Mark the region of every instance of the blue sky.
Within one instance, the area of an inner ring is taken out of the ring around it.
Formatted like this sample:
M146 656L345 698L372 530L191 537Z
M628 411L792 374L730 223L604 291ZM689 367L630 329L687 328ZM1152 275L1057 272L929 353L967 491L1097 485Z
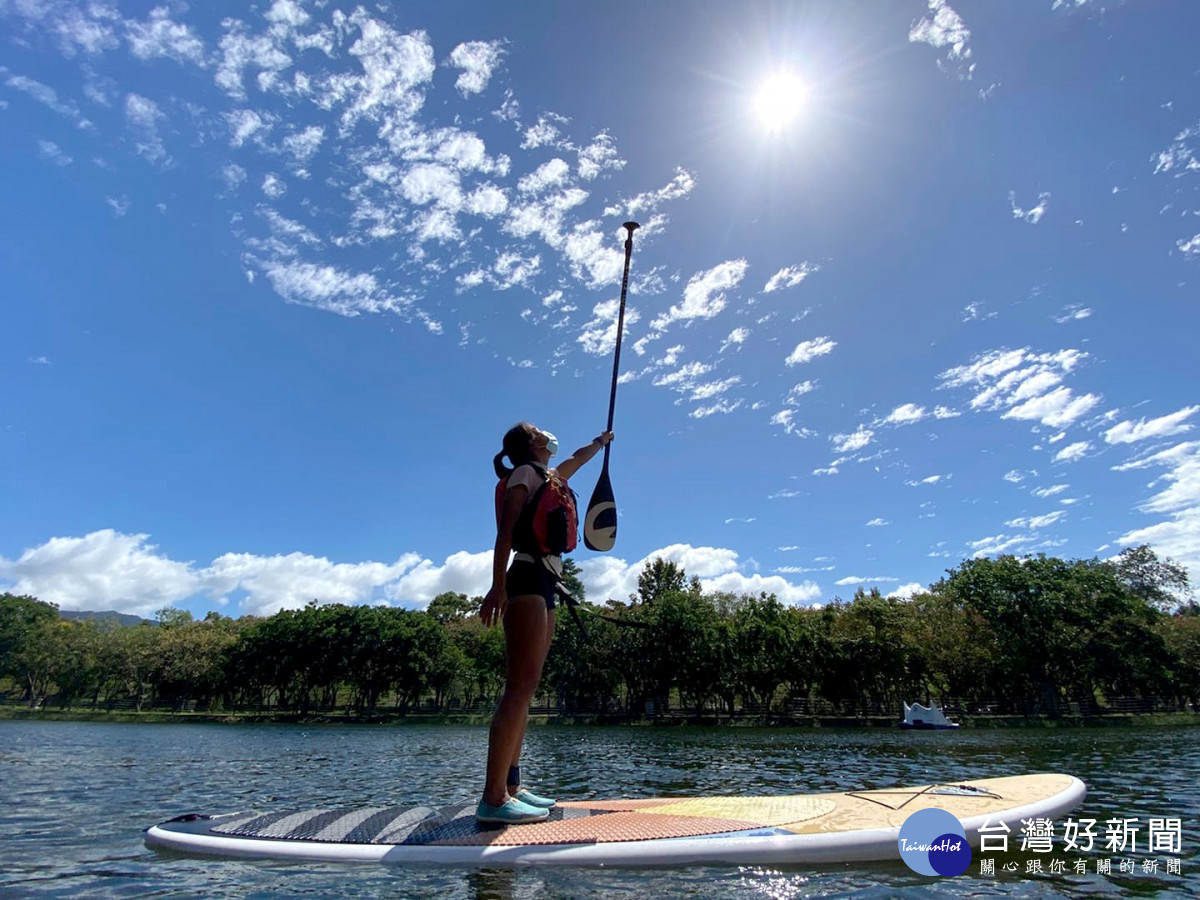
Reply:
M524 418L557 433L566 453L602 430L607 412L625 219L638 219L610 468L621 521L612 553L576 553L590 600L625 599L646 559L667 556L713 589L773 593L793 605L849 597L859 585L907 595L967 558L1003 552L1103 558L1143 541L1200 574L1200 394L1195 351L1200 229L1200 6L1189 2L922 2L486 4L137 3L0 0L0 330L7 351L0 360L0 586L72 608L267 614L312 600L422 607L440 591L486 592L493 536L491 459L506 428ZM780 74L792 79L782 108L765 117L755 99ZM585 501L599 472L598 460L572 480Z

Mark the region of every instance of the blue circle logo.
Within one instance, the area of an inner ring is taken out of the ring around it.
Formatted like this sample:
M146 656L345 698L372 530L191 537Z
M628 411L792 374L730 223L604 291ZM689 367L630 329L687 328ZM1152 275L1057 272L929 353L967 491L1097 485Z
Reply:
M923 875L953 877L964 873L972 861L972 850L966 839L965 831L958 819L952 813L936 808L917 810L905 820L899 832L898 845L902 860L914 871Z

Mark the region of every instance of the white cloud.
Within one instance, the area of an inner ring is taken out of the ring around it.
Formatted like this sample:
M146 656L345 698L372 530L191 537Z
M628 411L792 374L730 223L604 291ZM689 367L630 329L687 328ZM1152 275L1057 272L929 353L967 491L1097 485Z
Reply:
M1059 324L1086 319L1093 314L1093 310L1078 304L1065 306L1062 313L1058 316L1053 317L1055 322Z
M579 177L585 180L592 180L605 170L619 170L625 167L626 161L620 158L617 152L614 139L606 132L601 132L594 137L591 143L579 149L577 153L578 161L577 169Z
M397 117L401 120L412 119L425 101L421 87L432 79L435 69L433 49L427 34L421 30L402 35L386 24L373 18L361 6L346 20L360 29L362 35L349 49L350 54L359 58L362 74L341 74L332 76L325 82L322 102L328 106L346 104L342 118L342 132L348 134L363 117L374 121L389 117Z
M838 586L863 585L873 584L894 583L900 580L894 577L880 576L869 577L847 576L839 579L834 583Z
M264 132L270 129L273 123L255 111L247 109L222 114L231 131L230 147L240 147L250 138L260 132Z
M1017 350L994 350L976 357L970 364L953 368L940 374L944 387L973 387L977 391L971 402L972 408L993 411L1003 410L1003 418L1034 420L1051 427L1060 428L1076 421L1100 402L1100 397L1093 394L1075 395L1070 388L1059 386L1065 375L1073 371L1089 355L1074 349L1065 349L1052 353L1034 354L1027 347Z
M734 329L722 343L719 348L718 352L723 353L729 346L736 346L740 347L746 340L750 333L748 329L740 327Z
M1036 489L1031 492L1033 496L1044 499L1064 492L1069 489L1069 484L1057 484L1044 488Z
M1188 258L1195 258L1200 257L1200 232L1189 239L1181 239L1177 241L1177 248Z
M983 312L985 304L981 301L974 301L962 309L962 321L965 322L977 321L994 318L998 315L995 311Z
M230 18L223 23L227 30L219 42L219 59L214 78L217 85L231 97L238 100L247 99L242 73L248 68L256 68L267 75L265 84L272 84L276 74L292 65L291 57L276 45L275 39L268 35L250 35L244 22Z
M1034 225L1038 224L1046 211L1050 194L1046 192L1039 193L1036 205L1029 209L1022 209L1016 204L1015 193L1010 191L1009 196L1013 217Z
M867 527L880 527L890 524L888 521L880 517L877 517L865 523Z
M264 178L261 188L264 194L273 199L282 196L286 191L286 184L273 173L267 173Z
M790 389L785 401L788 405L796 405L800 397L815 390L818 383L810 379L796 384Z
M1058 428L1073 423L1099 403L1101 398L1093 393L1074 397L1070 388L1061 386L1050 392L1034 397L1006 411L1002 417L1007 418L1036 420L1048 426Z
M874 432L860 424L854 433L848 434L833 434L830 439L838 453L847 453L859 450L870 444L873 440Z
M887 596L904 600L908 600L917 594L923 593L927 590L926 586L919 582L912 582L903 585L889 592Z
M935 407L933 414L938 420L957 417L962 414L959 412L940 405Z
M455 47L450 54L451 65L462 70L455 83L456 89L464 96L480 93L485 89L504 52L502 41L472 41L462 43Z
M121 197L116 197L106 196L105 200L107 204L112 210L115 216L119 218L124 216L131 207L131 200L126 196L122 195Z
M782 426L786 434L793 435L802 438L813 437L816 433L810 429L798 425L794 422L795 410L789 409L778 411L770 420L771 424Z
M521 178L518 182L518 190L523 193L527 193L535 195L543 193L552 188L561 186L566 183L570 168L568 164L560 158L555 158L538 167L534 172Z
M187 25L175 22L171 19L170 10L165 6L152 9L146 22L130 20L125 21L126 37L133 55L142 59L165 57L181 62L189 62L203 67L205 54L203 41Z
M1002 534L986 537L968 544L974 550L973 557L978 558L985 556L1008 553L1034 542L1035 538L1027 536L1011 536Z
M619 305L619 299L613 298L593 305L591 320L585 324L577 338L585 352L592 355L606 355L612 352L615 345ZM627 326L635 324L640 317L636 309L627 306L625 320Z
M402 311L408 306L408 302L392 296L380 286L375 276L368 273L353 273L331 266L299 261L271 260L262 266L275 291L288 302L308 306L349 317L357 316L363 312Z
M469 213L487 218L493 218L503 214L508 208L508 199L503 190L491 184L484 184L475 189L472 193L464 198L464 210Z
M694 409L689 413L689 417L698 419L708 417L715 414L728 414L740 408L744 402L740 399L732 401L721 399L716 402L707 406L701 406Z
M1092 447L1090 441L1083 441L1070 444L1065 447L1052 457L1054 462L1073 462L1083 458Z
M1013 469L1006 473L1002 478L1006 481L1015 484L1020 484L1025 478L1025 474L1016 469Z
M225 182L226 186L229 190L234 190L238 187L246 180L247 174L245 169L235 164L228 164L222 170L222 177Z
M297 164L306 164L317 153L324 138L324 126L313 125L285 137L282 142L282 149L291 156Z
M1063 519L1067 515L1065 510L1057 510L1040 516L1026 517L1020 517L1005 522L1006 526L1012 528L1026 528L1035 530L1055 524Z
M906 480L905 484L909 486L930 485L937 484L945 477L939 474L935 474L919 480Z
M789 366L806 363L819 356L827 355L837 346L837 342L831 340L827 337L823 336L799 343L785 360L785 364Z
M883 420L883 424L904 425L913 424L927 417L925 408L908 402L897 407Z
M655 551L632 564L610 555L584 560L580 563L581 575L589 602L602 603L609 599L624 602L637 591L637 580L646 562L661 558L682 567L687 575L699 577L704 590L756 595L762 592L773 593L784 605L808 605L822 596L819 586L809 580L796 585L779 576L745 575L738 570L737 553L726 548L694 547L688 544L674 544Z
M819 266L804 262L798 265L782 268L769 279L763 289L762 293L771 293L775 291L792 287L799 284L809 276L819 270Z
M554 145L558 141L559 131L553 121L566 122L562 117L554 116L548 117L543 115L538 118L536 124L526 129L520 149L534 149L546 145Z
M634 216L643 211L653 213L665 202L683 197L695 188L695 177L684 168L677 168L672 180L661 189L639 194L632 198L605 209L604 216L616 216L622 214L629 216Z
M40 156L60 166L66 166L72 164L73 158L67 154L54 142L45 140L40 140L37 142Z
M1166 519L1150 526L1129 531L1117 539L1120 545L1133 546L1148 542L1159 554L1172 558L1187 568L1193 584L1200 580L1200 441L1185 442L1114 468L1119 471L1160 467L1166 470L1153 484L1157 486L1165 481L1167 486L1139 505L1140 512L1166 514Z
M121 534L109 528L91 533L81 538L56 537L35 548L25 550L16 561L0 558L0 578L11 585L10 590L18 594L27 594L66 610L115 610L147 616L160 607L177 603L201 591L203 583L190 564L173 561L159 553L146 534Z
M928 8L933 14L932 18L923 18L911 27L908 37L910 42L924 42L937 49L948 48L946 59L963 78L970 78L975 67L973 63L967 63L971 56L971 50L968 44L971 33L959 15L943 0L928 0Z
M73 102L60 100L57 91L47 85L26 76L15 75L7 78L4 82L6 86L22 92L53 111L65 117L80 120L80 111Z
M1144 417L1136 422L1124 421L1106 431L1104 436L1107 443L1112 444L1132 443L1137 441L1167 437L1187 432L1193 428L1192 424L1184 421L1200 410L1200 406L1189 406L1167 415L1147 421Z
M727 303L725 291L737 286L745 275L748 263L743 258L722 263L708 270L697 272L689 280L683 291L683 302L673 306L665 313L655 318L650 327L656 331L664 331L672 322L714 317L724 309Z

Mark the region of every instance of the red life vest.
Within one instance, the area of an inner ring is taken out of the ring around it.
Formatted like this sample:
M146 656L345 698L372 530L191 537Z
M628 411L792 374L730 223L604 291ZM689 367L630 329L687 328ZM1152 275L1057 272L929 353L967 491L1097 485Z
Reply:
M538 556L558 556L574 550L577 543L578 521L575 495L565 480L555 472L535 463L530 463L543 477L543 482L527 500L514 526L513 550ZM497 525L500 523L508 479L501 479L497 484L495 498Z

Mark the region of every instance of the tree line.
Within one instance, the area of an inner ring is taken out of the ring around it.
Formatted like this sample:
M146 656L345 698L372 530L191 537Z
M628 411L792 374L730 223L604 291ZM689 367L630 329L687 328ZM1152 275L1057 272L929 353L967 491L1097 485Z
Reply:
M1170 709L1200 703L1200 616L1184 569L1142 545L1112 560L1006 556L967 560L909 600L883 596L876 588L814 607L787 607L774 596L706 591L678 565L659 559L645 564L635 593L624 602L587 603L575 563L566 560L568 582L579 599L582 629L562 610L537 702L563 711L634 717L671 708L689 715L786 714L818 709L845 715L898 713L903 700L946 702L958 710L1026 714L1096 713L1117 698L1150 697ZM153 624L123 625L63 617L53 604L9 593L0 595L0 692L33 706L170 706L206 710L268 709L283 713L490 710L505 674L503 631L485 628L477 615L482 598L444 592L422 610L318 603L264 617L231 618L212 611L200 620L176 608L160 609Z

